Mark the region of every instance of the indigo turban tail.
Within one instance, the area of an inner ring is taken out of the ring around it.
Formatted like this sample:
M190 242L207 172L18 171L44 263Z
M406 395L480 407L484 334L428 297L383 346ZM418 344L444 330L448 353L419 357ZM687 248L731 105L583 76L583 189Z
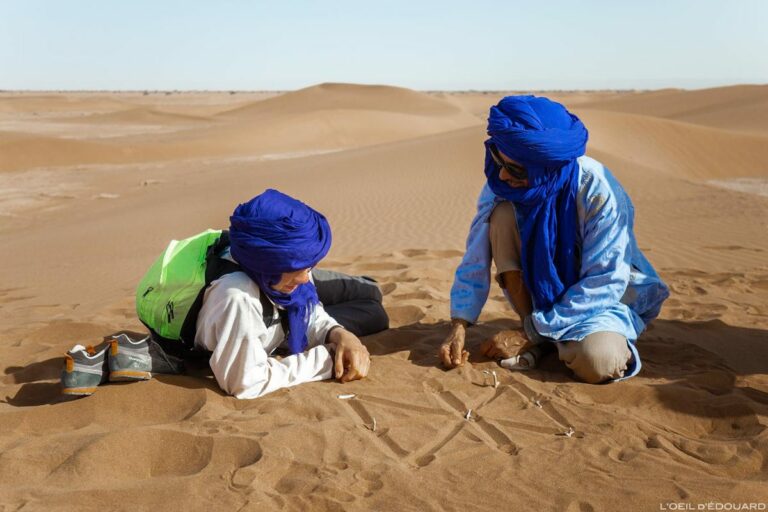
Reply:
M489 186L495 194L513 203L517 209L522 246L522 263L523 279L531 293L534 306L537 310L548 311L579 278L576 244L578 229L576 202L578 187L578 165L575 159L585 154L588 132L582 122L562 105L546 98L531 96L507 96L490 109L487 131L490 138L486 141L485 172ZM517 188L511 187L499 178L499 166L494 162L489 147L494 144L500 152L524 165L528 172L529 187Z
M273 302L286 310L288 321L287 345L292 354L303 352L308 344L306 333L313 308L319 301L314 284L310 282L300 285L290 294L281 293L271 287L280 281L282 273L292 272L313 267L326 256L330 248L332 239L330 227L325 217L305 204L276 190L269 190L238 206L230 218L230 233L231 254L244 271Z

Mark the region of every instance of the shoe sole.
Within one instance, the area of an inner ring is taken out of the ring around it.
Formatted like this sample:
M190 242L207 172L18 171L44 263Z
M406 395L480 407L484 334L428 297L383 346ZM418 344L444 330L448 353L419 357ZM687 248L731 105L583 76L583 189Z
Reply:
M88 388L62 388L62 394L68 395L83 396L87 396L91 395L96 391L96 387L92 387Z
M111 371L109 375L109 380L114 382L115 381L126 381L147 380L151 379L152 374L150 372L130 370L118 370L114 371Z

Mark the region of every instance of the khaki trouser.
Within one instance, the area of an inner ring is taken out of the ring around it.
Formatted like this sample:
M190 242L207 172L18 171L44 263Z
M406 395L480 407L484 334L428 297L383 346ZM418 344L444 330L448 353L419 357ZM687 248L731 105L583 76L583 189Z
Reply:
M579 341L564 341L556 342L559 358L582 380L589 383L597 383L622 377L632 356L625 337L615 332L595 332ZM491 213L489 234L492 255L497 271L496 280L503 289L503 282L501 275L509 271L522 271L521 262L521 241L516 218L514 206L511 202L500 202Z

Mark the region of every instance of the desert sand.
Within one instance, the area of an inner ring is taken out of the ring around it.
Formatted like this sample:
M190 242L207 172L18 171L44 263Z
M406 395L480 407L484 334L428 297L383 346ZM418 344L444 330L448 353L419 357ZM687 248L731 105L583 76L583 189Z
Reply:
M634 199L638 242L673 291L660 317L637 342L645 364L639 376L621 383L595 386L573 381L567 369L552 357L530 373L510 373L477 353L480 342L498 330L519 325L498 289L493 289L479 324L468 331L469 365L448 372L440 367L436 354L449 322L449 290L484 177L481 169L486 111L505 93L424 93L395 87L325 84L287 93L0 93L0 360L0 510L393 510L537 510L541 511L656 510L682 503L768 503L768 86L738 86L695 91L549 93L579 115L590 130L589 154L609 166ZM276 188L301 199L327 215L334 230L334 247L322 267L371 276L381 282L392 330L363 339L373 356L368 379L344 385L331 381L302 385L247 402L225 396L203 366L183 376L160 376L148 382L104 385L92 396L74 400L62 398L58 382L65 351L75 344L94 344L118 329L142 330L134 312L134 286L168 241L226 225L233 207L268 188ZM493 388L484 370L496 370L500 384ZM354 400L338 400L338 393L356 393Z

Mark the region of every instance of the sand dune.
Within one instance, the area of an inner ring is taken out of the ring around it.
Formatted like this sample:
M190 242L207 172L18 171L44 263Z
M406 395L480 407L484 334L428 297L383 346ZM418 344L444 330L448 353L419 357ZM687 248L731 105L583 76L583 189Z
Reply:
M218 115L218 122L204 123L200 128L193 125L202 118L158 111L142 107L79 118L76 123L98 125L102 123L137 124L144 128L143 134L116 134L120 147L105 154L104 148L43 138L20 145L10 142L22 136L18 133L0 134L0 143L5 145L4 155L0 163L0 171L33 167L70 165L74 161L84 164L131 163L228 156L255 157L280 153L301 153L335 150L378 144L452 130L479 124L478 119L448 102L424 94L395 87L324 84L281 96L256 101ZM146 125L175 127L181 123L187 126L183 128L161 131L147 129ZM34 147L44 147L45 151L29 151Z
M671 89L634 94L627 94L596 101L581 103L579 107L625 112L666 118L729 130L763 133L768 132L768 85L744 85L689 91Z
M95 161L106 163L111 163L123 160L131 151L124 148L120 148L101 142L86 141L10 132L0 132L0 171L27 169L48 165L52 166L64 166Z
M640 376L620 384L595 386L577 383L555 358L529 373L511 373L478 355L479 342L500 329L518 325L504 298L494 286L478 325L469 330L470 365L446 373L434 355L447 330L449 290L483 178L484 111L499 94L428 94L391 87L326 84L275 97L268 95L80 95L75 98L0 94L0 119L31 131L37 122L42 132L0 132L0 230L3 238L3 264L0 268L0 338L4 363L0 389L0 509L17 510L394 510L659 510L660 503L767 502L768 404L767 197L710 186L710 180L768 179L766 134L739 129L739 110L719 100L732 93L746 102L742 89L724 89L706 104L700 91L663 91L652 93L563 93L560 99L575 108L590 130L589 154L607 164L634 198L638 242L673 290L662 314L638 342L645 364ZM393 329L363 340L373 355L371 377L351 384L320 382L280 391L249 402L222 395L204 362L192 364L188 375L159 377L148 382L104 385L91 397L71 401L61 397L58 381L64 351L76 343L94 343L117 329L142 329L135 316L133 291L139 278L170 238L181 238L210 227L224 227L233 206L271 186L301 198L327 215L334 230L334 247L322 266L378 279ZM96 135L115 126L167 126L168 133L141 132L102 139ZM66 139L66 126L57 116L34 118L29 112L62 112L66 107L83 139ZM689 116L704 110L734 124L708 125ZM486 371L496 371L501 384L494 388ZM356 393L354 400L337 400L338 393ZM40 135L53 124L58 137ZM660 111L641 110L644 101Z
M73 113L81 116L83 112L111 111L129 108L129 106L116 99L103 95L58 94L52 93L43 95L29 94L0 93L0 113L25 113L39 115L59 113Z
M140 107L120 111L101 114L94 114L87 116L78 118L71 121L85 124L118 123L145 124L145 125L160 124L171 124L182 123L186 124L208 120L208 117L169 112L148 108Z
M575 109L590 129L590 149L603 151L624 156L678 178L692 178L700 180L766 175L765 163L768 159L768 135L757 135L726 131L643 115Z
M544 92L534 91L496 91L490 92L442 93L435 93L436 96L450 102L471 113L486 123L489 108L494 105L503 97L507 95L517 94L545 96L566 105L571 108L583 105L601 105L604 101L622 96L630 93L615 91L548 91Z
M378 85L365 85L334 83L325 83L239 107L221 114L236 117L256 117L269 113L288 113L299 112L303 113L321 110L354 110L396 112L406 113L410 115L453 115L460 114L461 110L449 102L427 94L403 88Z

